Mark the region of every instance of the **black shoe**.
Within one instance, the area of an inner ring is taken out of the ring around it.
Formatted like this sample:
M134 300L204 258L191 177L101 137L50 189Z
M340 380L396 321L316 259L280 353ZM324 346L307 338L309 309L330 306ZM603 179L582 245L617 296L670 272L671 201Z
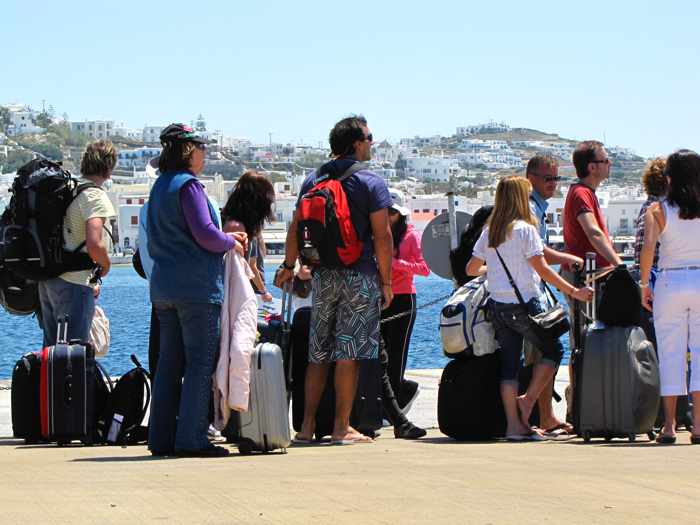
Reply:
M399 398L399 405L402 413L405 415L408 413L413 403L417 397L419 393L419 385L417 382L410 380L405 380L401 388L401 392Z
M198 450L179 450L174 453L179 457L226 457L230 455L230 451L226 448L219 446L213 446Z
M691 434L690 441L691 444L696 445L700 445L700 435Z
M427 434L426 430L416 426L408 420L407 422L402 425L398 427L394 427L394 432L395 438L400 439L418 439L425 436Z
M174 456L175 454L174 450L156 451L158 450L150 450L150 453L155 457L161 457Z

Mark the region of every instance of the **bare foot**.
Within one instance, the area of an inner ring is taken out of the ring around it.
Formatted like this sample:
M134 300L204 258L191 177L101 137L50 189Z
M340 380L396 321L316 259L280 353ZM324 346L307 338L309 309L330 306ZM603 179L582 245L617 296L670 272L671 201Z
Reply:
M374 441L372 438L361 433L352 427L348 426L346 431L341 430L333 433L331 437L332 442L337 443L349 444L356 443L370 443Z

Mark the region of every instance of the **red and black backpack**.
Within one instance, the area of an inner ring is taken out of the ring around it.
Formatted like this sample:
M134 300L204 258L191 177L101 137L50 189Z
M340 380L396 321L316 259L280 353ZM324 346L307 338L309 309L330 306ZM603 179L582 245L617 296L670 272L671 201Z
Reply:
M366 163L356 162L339 177L334 177L327 173L317 178L313 187L301 197L297 210L297 240L302 263L312 266L335 267L344 267L352 265L359 259L363 248L363 242L359 239L351 218L349 203L341 182L355 173L368 168Z

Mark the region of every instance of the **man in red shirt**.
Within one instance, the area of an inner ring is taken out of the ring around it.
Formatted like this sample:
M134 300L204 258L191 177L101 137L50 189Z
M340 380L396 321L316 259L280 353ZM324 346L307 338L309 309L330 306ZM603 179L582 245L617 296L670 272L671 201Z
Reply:
M584 260L586 252L596 252L596 267L600 270L606 270L623 262L617 254L610 239L605 220L595 190L610 176L611 162L602 143L597 141L585 141L578 144L573 154L573 162L579 181L570 187L566 198L563 215L565 251ZM574 303L569 301L571 322L570 349L575 346ZM573 269L562 266L561 274L564 279L575 286ZM567 420L570 420L571 402L571 388L567 387L566 393L567 405ZM570 365L570 383L573 384L573 372ZM580 315L580 330L585 321Z
M578 144L573 154L573 161L579 182L571 186L567 195L564 210L564 232L565 251L583 259L586 252L597 252L596 266L600 269L622 263L610 240L605 221L595 192L602 182L609 177L611 162L602 143L595 141L586 141Z

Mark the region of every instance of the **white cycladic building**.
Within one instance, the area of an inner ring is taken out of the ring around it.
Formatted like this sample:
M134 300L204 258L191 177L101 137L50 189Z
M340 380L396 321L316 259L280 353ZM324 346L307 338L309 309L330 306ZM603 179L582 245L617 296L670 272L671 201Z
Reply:
M435 157L409 157L404 160L406 160L406 172L408 176L416 177L417 179L424 180L449 181L451 175L459 175L460 169L455 159Z
M156 147L141 147L143 148L131 149L122 149L118 151L116 167L123 169L134 169L143 170L148 162L153 158L159 156L162 148Z
M166 126L144 126L142 133L142 139L144 143L149 144L160 144L160 135L165 127Z
M7 134L10 136L32 133L41 133L45 129L35 125L34 121L40 112L33 110L28 106L13 104L13 105L3 106L8 109L9 113L10 122L7 129Z
M83 134L94 140L106 139L114 135L115 126L113 121L105 121L103 120L87 121L88 120L80 122L70 122L71 131Z

